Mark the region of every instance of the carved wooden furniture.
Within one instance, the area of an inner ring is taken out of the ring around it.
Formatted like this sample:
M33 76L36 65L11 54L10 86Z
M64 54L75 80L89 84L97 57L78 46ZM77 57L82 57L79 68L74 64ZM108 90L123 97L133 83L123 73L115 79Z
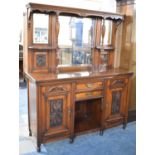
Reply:
M124 19L123 15L119 14L80 9L54 6L31 3L27 5L27 11L24 16L25 21L24 42L24 71L27 78L28 96L29 134L34 136L36 139L37 150L40 151L40 145L47 142L64 138L69 137L72 143L76 135L92 131L99 131L102 136L104 129L123 123L123 127L125 128L127 122L128 110L128 98L130 82L130 78L133 73L126 70L119 69L114 67L115 38L117 28ZM107 20L112 28L107 32L106 22ZM41 25L39 28L36 23L37 18L41 21ZM107 44L105 44L105 37L107 37ZM40 19L41 15L45 20ZM39 14L39 18L37 16Z

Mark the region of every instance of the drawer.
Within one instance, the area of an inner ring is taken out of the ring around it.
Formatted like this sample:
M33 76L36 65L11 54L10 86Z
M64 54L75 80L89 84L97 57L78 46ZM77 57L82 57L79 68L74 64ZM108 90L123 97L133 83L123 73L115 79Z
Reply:
M101 97L102 95L102 91L90 91L88 92L77 93L76 96L76 100L87 99L97 97Z
M76 86L77 91L78 90L85 89L93 89L102 88L103 84L102 86L102 82L98 82L90 83L92 82L88 83L78 83Z

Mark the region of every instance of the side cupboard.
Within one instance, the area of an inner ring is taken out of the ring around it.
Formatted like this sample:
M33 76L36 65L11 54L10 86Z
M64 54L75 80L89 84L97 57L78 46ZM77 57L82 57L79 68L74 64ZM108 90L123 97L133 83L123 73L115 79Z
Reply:
M76 136L90 132L98 131L101 136L106 128L110 128L122 124L124 129L127 125L128 111L128 98L130 91L130 83L133 72L119 68L115 68L114 63L115 59L116 37L117 28L122 24L125 18L122 14L113 13L73 8L54 6L41 4L29 3L27 6L27 10L24 16L24 74L27 80L28 94L28 108L29 130L29 135L35 137L37 150L40 151L40 147L42 143L46 143L52 141L68 138L71 144L74 141Z

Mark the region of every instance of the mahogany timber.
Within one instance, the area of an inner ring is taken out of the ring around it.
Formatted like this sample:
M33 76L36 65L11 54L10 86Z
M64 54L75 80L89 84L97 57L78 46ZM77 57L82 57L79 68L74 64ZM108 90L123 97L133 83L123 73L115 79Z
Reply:
M40 148L41 143L43 143L66 137L71 138L80 133L78 132L84 133L82 132L97 130L101 130L101 135L104 129L118 125L122 122L126 127L128 112L128 98L130 77L134 74L125 70L113 69L106 72L96 74L96 73L85 76L82 76L82 71L80 76L75 73L66 73L66 78L63 74L58 75L46 74L36 74L38 73L25 74L28 80L29 100L29 110L30 130L37 140L37 147ZM62 127L50 129L49 124L49 107L45 107L49 105L48 101L57 98L63 98L65 105L64 109L66 112L62 115L65 117L64 123L67 128ZM120 106L120 110L118 113L114 114L111 112L113 100L112 94L116 92L121 92ZM82 109L79 111L84 112L88 110L88 112L94 110L92 114L92 118L87 121L84 121L85 119L80 123L80 119L82 119L82 115L80 118L80 113L78 113L77 109ZM76 97L80 92L84 94L84 97ZM99 95L93 96L92 92L100 92ZM91 122L91 120L96 120L97 125L93 123L94 121ZM77 90L79 87L79 82L82 87ZM67 94L67 98L63 95L63 94ZM53 88L56 90L52 92ZM73 74L77 75L73 77Z
M81 9L40 4L29 3L27 6L27 11L24 15L24 74L27 79L28 91L28 109L29 131L29 135L35 137L37 150L40 151L40 144L69 137L71 143L72 143L76 135L95 131L99 131L100 135L103 135L104 129L118 125L122 123L124 128L126 127L128 115L128 99L130 87L130 80L133 73L127 70L115 68L114 64L115 56L116 32L118 27L124 19L124 15L116 13L105 12ZM59 15L93 18L95 20L94 29L94 41L92 47L92 65L63 67L58 66L58 37L60 25L59 24ZM48 44L33 44L33 13L41 13L49 15L49 25ZM112 45L101 46L101 35L103 38L105 31L102 24L102 20L113 20L112 41ZM98 68L101 64L100 57L102 52L107 52L108 56L108 66L106 70L101 72Z

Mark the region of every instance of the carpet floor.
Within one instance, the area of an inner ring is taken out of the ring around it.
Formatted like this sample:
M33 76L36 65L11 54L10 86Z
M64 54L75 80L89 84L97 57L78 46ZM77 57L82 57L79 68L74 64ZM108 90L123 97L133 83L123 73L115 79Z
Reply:
M41 152L39 153L36 152L34 145L32 141L31 137L28 137L27 118L27 89L25 88L20 88L19 101L20 106L19 119L20 129L19 142L20 154L23 155L136 155L136 122L132 122L127 124L127 128L124 130L120 124L120 126L105 130L103 136L100 136L98 131L94 133L78 136L76 137L73 144L70 144L68 139L63 140L55 142L48 143L41 146ZM28 148L25 144L26 143L30 143L28 144Z

